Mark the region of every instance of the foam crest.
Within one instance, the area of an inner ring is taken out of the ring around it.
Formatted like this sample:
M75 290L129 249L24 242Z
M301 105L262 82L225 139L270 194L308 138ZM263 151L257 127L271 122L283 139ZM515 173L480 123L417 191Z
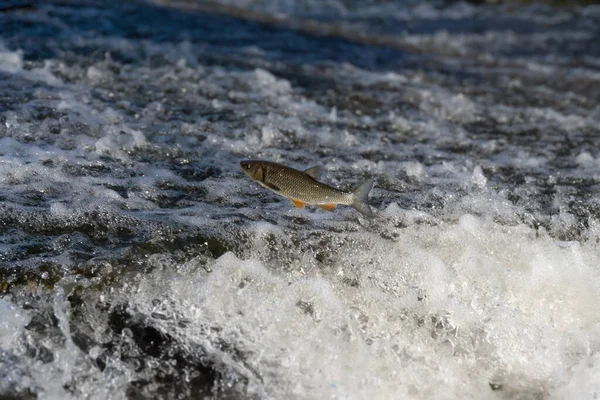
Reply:
M0 69L1 71L14 73L22 70L23 64L22 52L17 51L15 52L9 50L0 42Z
M0 348L7 350L12 348L16 341L22 333L23 328L29 323L30 318L26 312L14 304L8 299L0 298L0 312L2 315L2 322L0 322Z
M220 326L207 339L213 343L222 340L245 351L247 365L251 365L265 381L253 383L270 398L292 392L302 398L328 397L361 398L365 396L387 397L403 393L414 398L431 398L432 383L443 384L437 371L444 371L443 385L447 398L462 398L469 393L485 393L490 383L502 385L510 390L537 392L540 384L545 393L557 389L558 382L569 381L564 369L579 364L577 354L597 347L598 316L600 281L595 273L600 254L594 244L562 244L547 236L541 237L525 226L503 226L486 219L464 214L457 224L434 226L414 224L397 231L398 237L392 242L367 233L345 233L346 241L331 248L327 267L301 261L292 270L278 263L266 265L259 260L265 256L264 246L270 247L287 235L277 228L264 223L257 225L251 246L256 255L243 261L228 252L210 266L210 274L203 269L178 273L165 272L143 280L135 303L143 310L156 293L163 293L178 305L176 309L192 321L192 327L179 332L190 341L202 340L198 334L207 326ZM595 370L578 367L580 376L572 379L590 379Z

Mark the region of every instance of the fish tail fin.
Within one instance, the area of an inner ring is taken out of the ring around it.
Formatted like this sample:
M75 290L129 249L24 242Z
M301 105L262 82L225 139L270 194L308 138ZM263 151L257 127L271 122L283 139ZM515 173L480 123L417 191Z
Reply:
M367 202L369 193L373 186L374 178L370 178L364 182L358 187L353 191L354 197L354 202L350 205L361 213L369 217L374 217L374 214L371 208Z

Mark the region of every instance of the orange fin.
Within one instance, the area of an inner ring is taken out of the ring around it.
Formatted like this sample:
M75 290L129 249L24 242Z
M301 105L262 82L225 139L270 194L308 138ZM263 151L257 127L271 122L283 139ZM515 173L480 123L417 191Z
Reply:
M336 207L336 205L334 204L321 204L317 206L324 210L329 211L333 211Z
M290 199L296 207L300 208L304 208L306 204L306 203L303 202L298 200Z

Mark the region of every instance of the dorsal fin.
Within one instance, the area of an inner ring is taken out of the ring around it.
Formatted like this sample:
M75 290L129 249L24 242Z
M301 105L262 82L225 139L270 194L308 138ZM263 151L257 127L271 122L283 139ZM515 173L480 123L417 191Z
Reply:
M320 176L322 171L322 167L318 166L314 166L310 168L309 168L304 171L302 171L311 177L316 180L318 180Z

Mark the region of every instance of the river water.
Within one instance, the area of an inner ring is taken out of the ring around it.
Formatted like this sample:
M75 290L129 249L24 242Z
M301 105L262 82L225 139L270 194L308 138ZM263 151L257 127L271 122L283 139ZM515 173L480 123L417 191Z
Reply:
M451 2L327 1L58 1L9 0L0 6L0 396L9 398L78 399L208 398L229 399L595 399L600 393L600 9L599 5L556 7L526 4L484 5ZM370 219L343 205L333 212L310 208L300 209L251 182L239 169L239 160L258 157L302 169L321 164L326 184L349 190L371 176L376 178L370 201L378 215Z

